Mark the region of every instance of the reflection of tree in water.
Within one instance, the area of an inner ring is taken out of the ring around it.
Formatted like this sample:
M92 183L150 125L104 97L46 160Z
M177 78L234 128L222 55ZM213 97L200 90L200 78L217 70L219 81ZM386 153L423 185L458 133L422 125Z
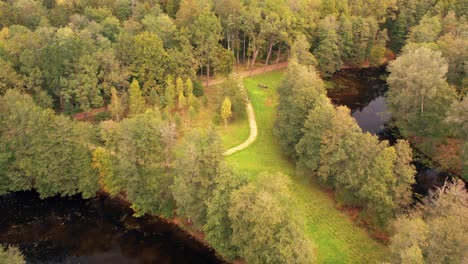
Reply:
M333 88L328 91L328 95L335 104L345 105L350 108L352 112L365 108L370 102L379 97L385 95L387 88L386 82L380 78L380 77L386 73L385 67L378 67L380 68L357 69L346 69L342 70L329 79Z
M132 263L190 263L194 262L215 263L221 262L214 256L214 252L194 240L176 226L147 217L134 218L130 209L123 205L118 201L103 197L88 200L84 200L77 196L66 198L55 197L43 200L39 199L37 193L31 192L17 192L0 197L0 212L4 212L0 218L0 243L18 245L30 263L101 263L105 262Z

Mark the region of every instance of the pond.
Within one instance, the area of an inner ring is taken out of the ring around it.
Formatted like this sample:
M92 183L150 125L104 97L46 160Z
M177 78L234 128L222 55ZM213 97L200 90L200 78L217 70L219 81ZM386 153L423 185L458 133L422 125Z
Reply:
M331 87L328 91L328 95L335 104L342 105L349 107L353 116L362 130L376 135L382 140L386 139L393 143L398 139L402 138L397 129L392 123L391 116L387 108L385 95L388 89L387 85L383 77L387 74L385 67L378 67L374 68L354 69L343 69L328 80ZM433 165L430 166L420 160L430 160L422 153L413 147L413 152L417 159L413 162L417 170L416 179L416 183L413 187L415 194L426 195L430 189L436 186L442 186L448 175Z
M175 225L152 217L134 218L131 209L121 201L102 196L91 199L83 199L79 196L67 197L54 197L42 200L35 191L11 193L0 197L0 244L18 245L25 256L28 263L123 263L224 263L215 256L214 250L207 248Z

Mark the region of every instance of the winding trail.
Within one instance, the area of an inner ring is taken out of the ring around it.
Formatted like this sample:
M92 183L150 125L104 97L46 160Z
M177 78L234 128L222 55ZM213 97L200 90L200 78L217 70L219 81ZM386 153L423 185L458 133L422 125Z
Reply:
M246 91L244 86L241 81L241 86L240 84L238 88L242 90L241 91L245 96L246 110L248 118L249 125L250 131L249 137L241 144L231 148L227 150L224 154L225 156L229 156L240 151L245 149L251 145L256 139L258 134L258 130L254 111L251 103L248 97L247 91ZM261 74L272 71L281 69L286 68L288 64L286 61L277 65L271 65L258 68L251 71L245 71L237 74L242 81L243 78ZM209 86L219 84L226 80L215 80L210 82Z

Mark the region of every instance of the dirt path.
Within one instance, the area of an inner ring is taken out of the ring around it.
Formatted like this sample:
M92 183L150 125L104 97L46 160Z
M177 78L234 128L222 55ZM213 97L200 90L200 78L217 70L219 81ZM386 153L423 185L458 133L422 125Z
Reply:
M270 65L254 69L251 71L243 71L239 73L240 72L233 71L242 79L248 77L257 75L281 69L286 68L288 64L288 62L282 62L277 65L276 64L272 65ZM224 78L220 78L222 79L218 79L210 80L208 87L209 86L211 86L216 85L222 83L227 79Z
M242 89L242 93L246 95L245 102L246 100L246 109L250 130L249 136L246 141L239 145L229 149L223 154L226 156L228 156L240 151L248 147L256 140L258 133L257 125L254 111L250 101L248 98L247 92L243 84L238 88ZM239 75L241 79L247 77L264 73L287 67L287 61L278 65L272 65L255 69L251 72L249 71L245 72L241 72ZM217 84L221 83L225 80L221 80ZM210 86L216 84L214 80L213 82L215 84L210 84Z

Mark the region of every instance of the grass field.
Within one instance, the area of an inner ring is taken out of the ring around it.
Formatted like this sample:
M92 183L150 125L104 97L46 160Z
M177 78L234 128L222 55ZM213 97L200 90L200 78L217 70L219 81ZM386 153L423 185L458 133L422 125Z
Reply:
M302 183L297 180L293 180L292 190L296 196L299 204L306 216L307 236L316 243L318 263L375 263L381 258L384 252L384 247L370 238L364 229L357 227L346 214L336 209L334 202L324 191L317 186ZM250 147L227 158L228 162L238 168L248 172L252 180L256 179L257 174L262 171L281 172L290 176L295 176L294 164L285 158L282 154L277 140L273 134L273 126L277 99L276 88L282 77L282 72L273 72L243 80L254 108L259 131L257 140ZM236 122L229 131L220 131L227 148L244 137L247 138L247 134L243 134L248 128L247 119L243 122ZM267 84L270 88L259 88L258 83Z

